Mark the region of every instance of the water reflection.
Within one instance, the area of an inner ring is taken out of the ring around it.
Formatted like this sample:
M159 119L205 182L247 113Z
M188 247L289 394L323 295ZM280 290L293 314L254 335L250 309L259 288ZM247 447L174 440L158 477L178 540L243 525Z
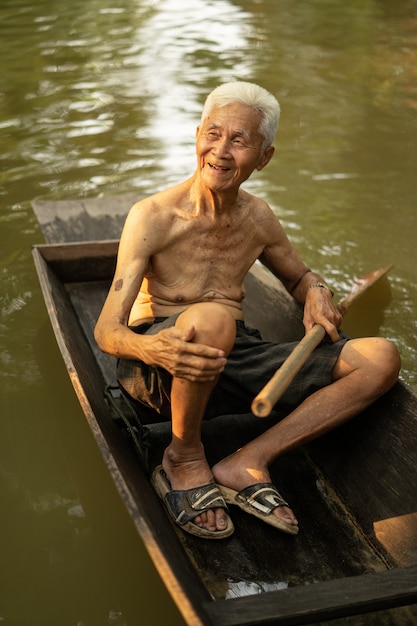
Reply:
M228 581L228 589L225 596L226 599L231 599L246 596L255 595L288 588L288 583L286 582L269 583L260 581L256 582L237 581Z
M161 170L161 180L166 184L173 183L184 177L188 177L195 167L194 148L194 131L201 114L201 106L210 84L215 85L236 76L243 78L251 76L251 52L247 36L248 27L242 28L250 14L224 0L214 3L204 3L186 2L179 11L177 0L166 0L158 3L158 10L143 24L135 30L133 45L140 51L130 59L131 72L130 83L135 96L139 85L146 100L145 107L149 115L149 122L137 129L134 135L139 141L151 137L159 142L157 166ZM195 17L190 20L190 11Z

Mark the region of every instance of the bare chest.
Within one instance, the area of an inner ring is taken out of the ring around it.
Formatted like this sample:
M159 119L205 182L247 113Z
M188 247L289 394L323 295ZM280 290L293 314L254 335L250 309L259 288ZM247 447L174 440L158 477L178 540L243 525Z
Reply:
M175 273L177 277L182 275L188 279L193 276L202 280L216 277L219 278L219 273L224 277L240 279L242 272L246 273L247 270L261 252L256 235L251 228L236 223L225 221L221 226L196 226L186 229L167 246L153 261L152 268L157 273Z

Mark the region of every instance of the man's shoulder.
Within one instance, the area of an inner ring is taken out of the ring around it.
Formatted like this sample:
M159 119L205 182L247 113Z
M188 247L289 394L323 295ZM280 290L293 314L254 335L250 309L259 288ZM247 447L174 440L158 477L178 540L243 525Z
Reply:
M180 201L183 194L183 184L178 184L157 192L138 201L132 206L131 211L138 212L165 212L172 208L176 207Z
M274 217L273 211L269 205L265 200L260 197L249 192L241 189L240 192L240 198L241 204L245 209L249 211L250 215L255 219L257 219L269 217L269 218Z
M246 189L240 188L239 191L239 195L241 199L245 204L249 204L253 206L262 208L263 209L269 209L268 203L261 197L250 192Z
M182 200L180 184L142 199L135 203L131 208L127 217L126 226L127 229L150 242L158 241L160 243L165 242L169 239L174 236L178 229L183 227L183 221L181 218L181 204Z

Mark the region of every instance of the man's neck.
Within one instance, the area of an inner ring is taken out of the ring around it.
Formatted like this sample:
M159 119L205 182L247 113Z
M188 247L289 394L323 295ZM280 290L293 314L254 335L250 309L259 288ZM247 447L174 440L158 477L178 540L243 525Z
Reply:
M217 191L212 190L203 184L197 173L191 178L190 193L190 197L193 205L198 213L209 215L210 214L214 216L228 213L234 209L237 203L239 194L239 190Z

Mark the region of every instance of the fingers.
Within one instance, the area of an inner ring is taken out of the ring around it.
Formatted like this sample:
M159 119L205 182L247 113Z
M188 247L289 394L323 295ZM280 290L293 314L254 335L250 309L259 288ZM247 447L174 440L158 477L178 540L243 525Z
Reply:
M339 310L334 304L328 292L321 289L315 289L309 291L304 310L304 325L307 331L314 327L315 323L321 325L325 330L334 343L340 339L338 328L342 320L342 316Z
M176 329L180 332L182 332L184 341L188 342L192 341L195 335L195 328L193 325L186 329Z
M194 326L191 326L186 329L183 329L176 327L173 330L180 335L178 335L180 339L188 344L187 351L197 355L200 355L215 358L219 357L224 356L224 351L218 348L196 342L194 344L193 340L195 339L196 331Z
M182 329L174 327L161 332L160 335L166 332L166 337L169 342L171 342L171 348L178 351L180 353L188 354L210 359L215 359L224 357L225 355L224 351L214 347L204 344L193 342L195 334L195 330L194 326L191 326L186 329Z
M319 316L316 320L313 321L311 328L316 324L320 324L324 329L326 333L330 338L333 342L337 342L340 338L338 328L334 322L323 316Z
M328 335L334 343L338 341L339 341L340 337L338 329L334 324L327 323L326 327L325 325L324 327Z
M212 359L202 358L188 355L188 356L181 355L178 361L174 361L172 365L171 372L173 376L186 379L192 382L209 382L215 380L224 369L226 362L226 358Z
M147 351L150 365L162 367L176 377L186 379L192 382L209 382L215 380L224 369L226 362L224 351L191 341L195 334L194 326L186 329L169 328L149 337L150 344Z
M306 321L305 320L304 325L307 332L313 328L317 324L323 327L326 333L330 338L333 342L337 342L340 338L338 327L326 318L322 316L319 319Z

